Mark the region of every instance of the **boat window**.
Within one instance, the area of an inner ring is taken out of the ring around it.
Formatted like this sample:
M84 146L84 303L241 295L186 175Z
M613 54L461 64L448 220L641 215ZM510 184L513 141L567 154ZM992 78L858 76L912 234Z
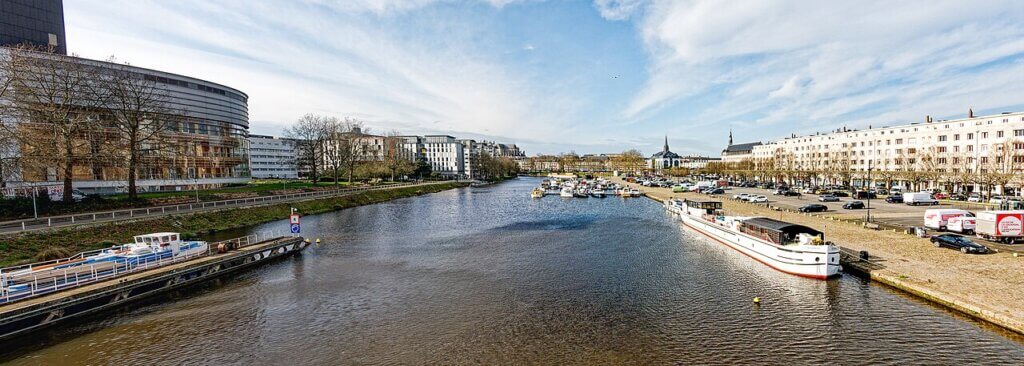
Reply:
M171 241L177 241L177 235L175 234L176 235L171 235L170 238Z
M168 242L170 241L168 236L163 236L160 238L161 242Z

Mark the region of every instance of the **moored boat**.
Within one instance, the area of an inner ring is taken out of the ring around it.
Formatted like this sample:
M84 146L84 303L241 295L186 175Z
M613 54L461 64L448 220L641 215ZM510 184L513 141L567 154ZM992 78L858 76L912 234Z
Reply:
M679 217L685 226L779 271L799 276L820 279L826 279L837 274L839 270L839 248L830 242L824 242L824 233L809 227L764 217L751 217L725 216L721 210L721 202L708 200L694 200L686 199L679 206Z
M573 196L573 191L572 187L566 186L564 186L559 193L560 197L567 198L572 198Z
M531 191L531 197L534 198L543 198L545 194L545 190L544 190L540 188L536 188Z

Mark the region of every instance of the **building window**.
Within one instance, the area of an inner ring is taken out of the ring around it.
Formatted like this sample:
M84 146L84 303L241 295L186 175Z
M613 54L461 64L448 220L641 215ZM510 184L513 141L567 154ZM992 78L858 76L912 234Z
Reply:
M938 141L942 142L947 141L947 136L945 135L941 135L939 136L938 137Z
M997 138L1003 138L1004 136L1004 131L997 131Z

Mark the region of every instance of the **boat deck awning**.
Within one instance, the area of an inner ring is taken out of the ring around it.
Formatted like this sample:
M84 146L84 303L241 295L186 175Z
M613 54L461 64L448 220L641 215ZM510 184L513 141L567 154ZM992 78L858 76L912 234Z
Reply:
M823 237L823 233L815 229L802 225L786 222L765 217L755 217L743 221L744 224L787 234L792 237L800 233L806 233L815 236L819 236Z

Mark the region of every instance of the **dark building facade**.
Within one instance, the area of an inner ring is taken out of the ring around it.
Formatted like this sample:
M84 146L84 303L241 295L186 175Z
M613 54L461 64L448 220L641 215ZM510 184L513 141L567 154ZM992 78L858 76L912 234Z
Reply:
M44 47L50 45L55 47L55 53L67 54L62 0L0 0L0 46L10 46L24 43L28 43Z

